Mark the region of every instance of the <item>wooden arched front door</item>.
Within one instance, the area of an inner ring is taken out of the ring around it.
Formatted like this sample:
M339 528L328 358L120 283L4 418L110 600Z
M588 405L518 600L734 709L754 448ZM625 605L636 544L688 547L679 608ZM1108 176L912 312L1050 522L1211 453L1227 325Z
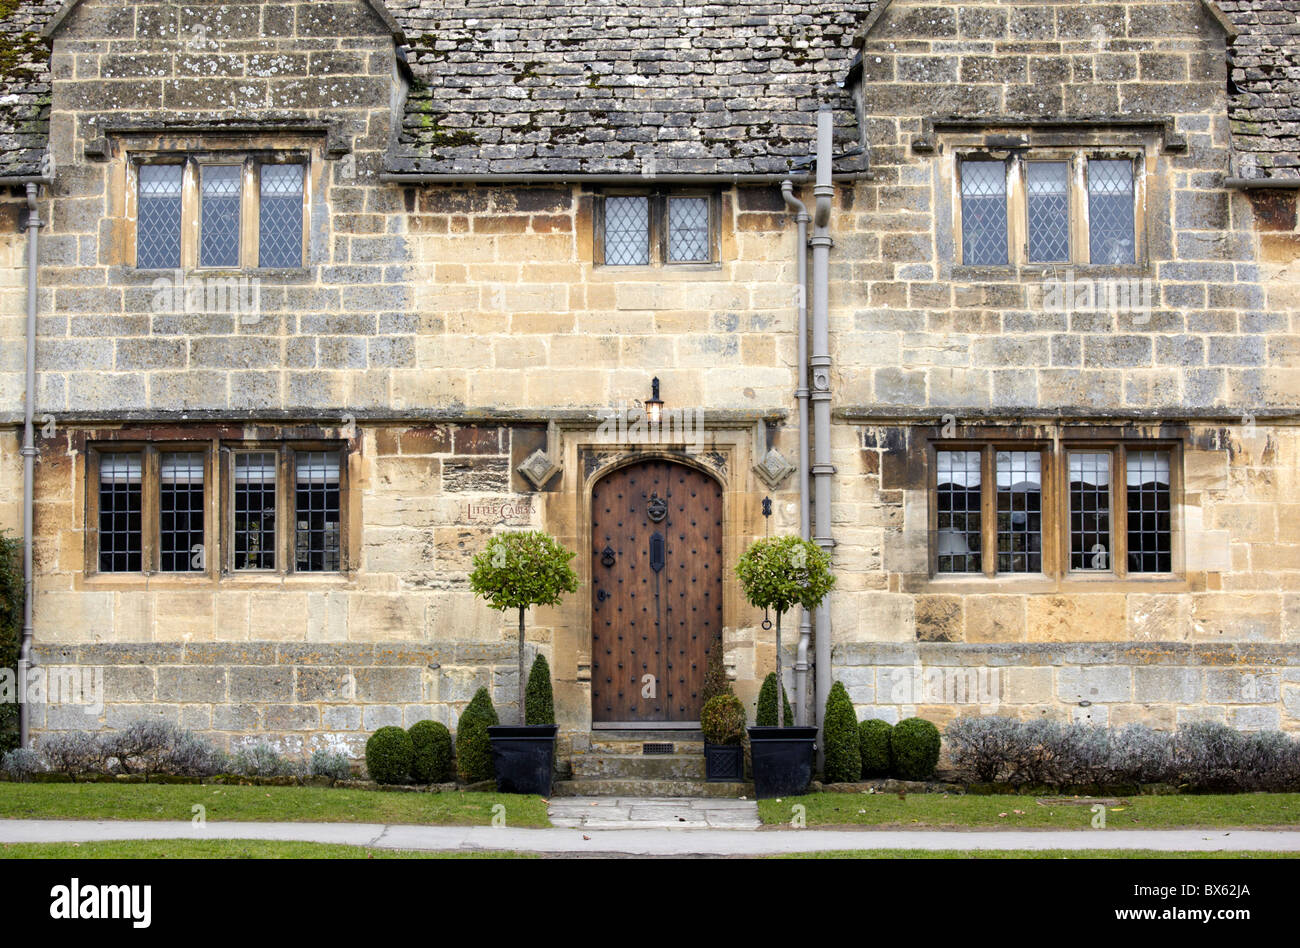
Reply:
M698 722L708 650L722 627L722 488L716 480L692 467L665 459L652 459L616 469L594 485L592 496L592 694L594 723L650 727Z

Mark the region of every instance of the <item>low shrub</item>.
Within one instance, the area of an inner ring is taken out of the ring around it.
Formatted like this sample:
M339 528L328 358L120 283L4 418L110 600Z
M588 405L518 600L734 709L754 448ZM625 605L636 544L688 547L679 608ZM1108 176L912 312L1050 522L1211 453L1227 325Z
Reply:
M845 687L841 682L835 680L828 694L823 721L824 763L824 779L829 783L852 782L860 779L862 767L859 730L854 707Z
M556 723L554 710L552 685L548 662L544 655L538 653L530 669L525 695L525 724L529 726L551 725Z
M42 756L35 750L28 748L16 748L0 757L0 769L11 781L24 782L29 779L31 775L45 770L45 766Z
M949 724L944 736L956 771L965 779L1021 785L1069 786L1073 785L1174 783L1190 789L1211 791L1300 790L1300 742L1277 731L1241 732L1222 724L1206 722L1182 725L1173 734L1137 724L1115 729L1085 724L1065 724L1043 720L1024 721L998 716L958 719Z
M41 738L37 747L40 754L52 769L74 777L85 774L102 772L105 768L106 756L105 742L99 737L82 731L49 733Z
M861 722L858 726L860 757L862 765L862 776L867 777L886 777L893 769L893 761L890 746L892 727L888 722L878 719L868 719Z
M253 777L277 777L300 776L303 769L300 763L284 757L266 743L256 743L239 748L230 759L229 772L235 775Z
M183 732L172 724L156 719L137 719L120 731L105 734L102 738L107 756L117 762L118 768L127 773L140 772L148 774L162 772L171 753L181 739Z
M768 674L761 685L757 703L756 720L756 726L777 726L776 700L777 688L776 674L773 672ZM780 690L783 708L783 724L787 726L794 724L794 717L783 685Z
M926 780L933 775L938 762L941 744L940 731L930 722L914 717L903 720L893 727L891 734L891 753L896 774L902 779L913 780Z
M310 776L319 777L324 777L335 780L347 779L351 777L351 767L349 757L337 751L324 748L319 748L312 753L309 763L308 772Z
M462 782L470 783L493 779L494 773L489 736L487 728L499 724L499 718L486 688L479 688L460 716L455 737L456 765L458 776Z
M722 745L743 744L745 736L746 717L744 705L737 696L730 694L718 694L705 702L700 713L700 721L705 741L711 744Z
M429 720L416 722L408 731L413 747L413 756L411 766L411 777L418 783L427 784L448 782L452 777L452 740L450 732L445 725Z
M155 772L177 776L206 777L230 771L231 758L207 740L188 731L182 731L177 736L173 744L157 759Z
M402 728L395 726L380 727L368 740L365 749L366 766L371 779L381 784L399 784L407 782L411 775L414 753L412 737Z

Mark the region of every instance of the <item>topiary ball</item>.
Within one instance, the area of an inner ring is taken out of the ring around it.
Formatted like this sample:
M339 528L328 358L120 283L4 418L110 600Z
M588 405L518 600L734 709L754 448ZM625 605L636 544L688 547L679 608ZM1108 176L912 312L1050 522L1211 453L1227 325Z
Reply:
M411 737L401 727L387 726L379 729L367 741L365 752L366 765L371 779L381 784L398 784L406 782L411 772L414 750Z
M413 759L411 767L411 775L416 782L424 784L448 782L451 778L452 768L452 740L450 732L444 724L425 719L413 725L408 732L413 745Z
M913 717L902 721L892 729L890 742L895 772L901 778L911 780L925 780L933 775L939 759L941 742L940 732L935 725L922 719Z
M858 727L855 710L846 689L841 682L835 681L828 694L823 721L824 763L824 778L829 784L859 781L862 769Z
M744 743L746 718L744 705L737 696L729 694L721 694L713 697L704 703L700 715L701 730L707 743L718 745L731 745Z
M460 715L455 739L457 772L461 782L470 783L494 779L495 774L492 759L488 727L499 724L499 718L486 688L480 688Z
M893 728L888 722L878 719L868 719L859 723L859 742L863 777L887 777L894 767L891 749L891 735Z

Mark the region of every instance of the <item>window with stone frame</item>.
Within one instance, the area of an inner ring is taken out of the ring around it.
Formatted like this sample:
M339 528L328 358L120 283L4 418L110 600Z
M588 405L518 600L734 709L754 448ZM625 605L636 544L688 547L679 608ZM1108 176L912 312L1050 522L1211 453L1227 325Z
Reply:
M710 266L719 263L719 195L715 192L673 190L612 191L597 196L595 204L594 234L595 263L607 267L669 266L674 267Z
M242 443L202 442L135 443L126 441L91 445L88 450L87 573L224 577L245 573L282 575L342 572L347 569L347 451L341 442Z
M129 165L135 184L128 192L134 196L135 262L136 269L207 268L211 269L300 268L304 265L307 204L305 192L307 156L296 152L269 155L213 152L135 155Z
M1181 572L1175 499L1180 496L1181 445L1177 442L1140 442L1093 440L1003 441L994 439L970 442L941 439L931 444L930 513L930 575L941 578L1038 576L1062 579L1172 577Z
M958 198L953 212L959 265L972 267L1050 267L1056 265L1122 266L1143 263L1141 216L1142 160L1138 153L1062 146L994 154L986 151L959 151L955 165Z

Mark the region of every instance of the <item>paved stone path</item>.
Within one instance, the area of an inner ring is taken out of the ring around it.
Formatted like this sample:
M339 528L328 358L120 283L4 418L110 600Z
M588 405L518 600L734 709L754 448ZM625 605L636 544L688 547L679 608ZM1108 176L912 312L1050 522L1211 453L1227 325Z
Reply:
M571 797L552 799L549 804L549 817L554 827L642 830L649 829L757 829L760 825L756 802L736 799L676 798Z
M1300 832L1244 830L1159 830L1001 831L720 829L521 829L480 826L448 827L371 824L212 822L199 831L187 821L76 821L0 820L0 843L167 839L246 839L321 842L396 849L449 851L502 850L583 854L752 856L834 850L887 849L965 850L1144 849L1167 851L1203 851L1250 850L1300 852Z

